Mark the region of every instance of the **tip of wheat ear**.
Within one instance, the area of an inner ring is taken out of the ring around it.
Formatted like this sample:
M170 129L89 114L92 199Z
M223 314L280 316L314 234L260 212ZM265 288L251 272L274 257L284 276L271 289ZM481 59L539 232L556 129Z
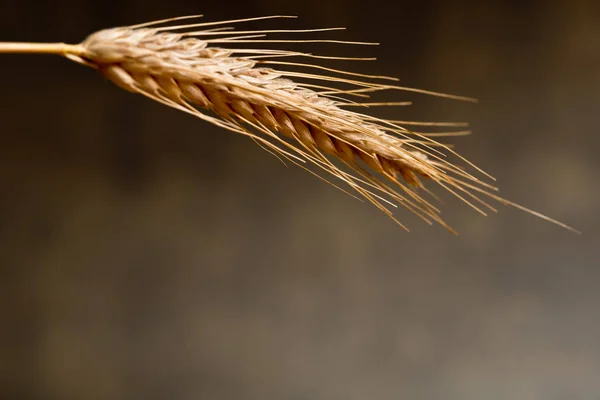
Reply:
M473 99L400 86L392 83L396 78L367 75L327 67L310 61L320 59L343 60L367 60L248 46L248 42L256 44L323 42L368 45L372 43L319 39L298 40L264 39L267 35L294 32L321 32L342 29L334 28L306 30L242 30L226 25L271 18L293 18L287 15L201 23L173 23L200 17L191 15L95 32L78 45L59 43L0 43L0 53L54 53L94 68L121 88L144 96L229 130L249 137L263 148L283 161L294 163L323 179L321 175L305 166L309 163L337 178L352 190L353 194L329 182L354 197L368 200L401 226L406 229L392 214L391 208L400 205L430 224L437 223L456 233L440 216L441 210L423 195L438 199L425 186L425 181L431 181L460 199L481 214L496 210L484 198L515 207L575 232L574 228L502 198L493 193L498 189L483 180L493 178L439 141L434 137L469 134L465 129L439 133L416 132L414 126L463 128L465 124L386 120L365 112L377 106L407 105L407 102L368 102L363 99L382 91L407 91L469 101Z

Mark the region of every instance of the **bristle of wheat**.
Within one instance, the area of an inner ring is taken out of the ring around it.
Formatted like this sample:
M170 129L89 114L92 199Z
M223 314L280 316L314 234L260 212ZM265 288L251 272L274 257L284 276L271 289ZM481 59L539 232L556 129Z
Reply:
M367 97L376 92L392 90L407 91L459 100L475 101L471 98L376 82L397 78L361 74L303 62L277 61L282 58L357 59L270 49L247 49L213 47L212 44L323 42L357 45L374 44L326 39L290 40L262 39L266 34L289 33L295 30L237 30L223 25L273 18L294 18L286 16L276 16L224 21L172 25L174 21L188 20L199 16L176 18L99 31L91 35L78 46L55 44L52 51L49 47L37 47L42 52L54 52L96 69L107 78L125 90L140 94L234 132L248 136L263 148L281 159L302 166L307 162L336 177L403 227L388 207L399 204L430 224L435 222L454 232L440 216L440 210L422 196L422 192L435 196L425 188L424 181L433 181L480 213L495 209L478 196L482 195L504 204L516 207L571 230L568 226L495 195L496 188L447 159L447 155L453 155L487 178L493 178L445 145L436 141L434 137L466 135L471 132L463 130L444 132L419 132L406 128L410 126L462 128L465 123L404 121L384 120L352 109L366 110L372 107L409 105L409 102L354 102L346 97ZM304 33L339 30L339 27L296 31ZM28 50L23 46L13 46L12 50ZM324 71L320 75L310 71Z

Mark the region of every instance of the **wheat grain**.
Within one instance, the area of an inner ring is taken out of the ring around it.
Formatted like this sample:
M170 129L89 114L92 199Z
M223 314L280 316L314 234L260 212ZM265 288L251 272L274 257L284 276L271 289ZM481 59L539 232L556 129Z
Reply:
M80 44L0 43L0 53L55 53L95 69L124 90L140 94L234 132L247 136L280 159L294 163L323 178L303 165L308 162L340 179L361 197L369 201L406 229L392 214L391 208L399 204L430 224L435 222L455 232L440 216L440 210L419 193L434 195L424 187L423 180L433 181L483 215L486 210L497 211L481 196L518 208L571 230L569 226L502 198L493 193L497 188L483 181L483 177L494 179L448 147L436 141L432 137L466 135L468 131L425 133L411 130L406 126L435 126L464 127L466 124L385 120L354 110L380 106L408 105L408 102L357 102L348 98L364 98L375 92L390 90L408 91L467 101L472 99L383 83L397 80L389 77L365 75L304 62L280 61L285 58L360 60L356 59L281 50L215 47L213 44L319 42L372 45L368 43L318 39L306 40L264 40L266 34L295 32L291 30L240 31L223 25L270 18L287 18L279 16L217 22L171 25L175 21L200 17L190 16L103 30L92 34ZM295 31L302 32L332 31L340 28ZM474 173L458 166L458 161L466 164ZM458 157L456 162L448 161L447 155ZM297 70L285 70L286 65Z

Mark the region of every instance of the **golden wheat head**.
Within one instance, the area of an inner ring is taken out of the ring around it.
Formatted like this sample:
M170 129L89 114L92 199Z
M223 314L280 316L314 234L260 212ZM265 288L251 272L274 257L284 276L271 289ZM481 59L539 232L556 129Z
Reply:
M482 214L487 210L496 211L484 198L516 207L571 230L568 226L493 194L497 189L482 179L491 177L456 153L448 146L436 141L435 136L462 135L466 131L432 134L413 131L412 126L465 126L457 123L432 123L381 119L361 111L384 105L407 105L407 102L391 103L361 102L371 93L388 90L409 91L462 100L472 99L393 85L394 78L359 74L310 63L316 59L359 60L282 50L235 47L243 43L331 42L349 44L373 44L330 40L268 40L263 37L273 33L330 31L342 28L317 29L300 31L281 30L259 31L238 30L224 25L271 18L291 18L278 16L216 22L175 24L175 21L195 19L201 16L190 16L104 30L94 33L78 45L22 43L0 43L0 52L59 54L94 69L123 89L140 94L229 130L249 137L262 147L279 158L301 166L317 176L322 177L304 166L307 162L336 177L357 195L371 202L396 222L390 207L401 205L430 224L438 223L454 232L440 216L440 210L421 193L432 195L424 186L424 181L432 181ZM456 161L448 161L451 155Z

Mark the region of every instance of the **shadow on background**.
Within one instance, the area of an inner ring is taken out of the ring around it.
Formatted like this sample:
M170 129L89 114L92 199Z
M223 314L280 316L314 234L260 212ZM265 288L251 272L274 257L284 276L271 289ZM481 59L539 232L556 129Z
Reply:
M476 135L454 140L460 152L497 177L503 196L582 229L581 237L504 206L498 214L485 219L447 196L443 214L462 235L457 238L400 210L397 215L414 230L408 235L371 206L356 201L297 168L286 168L250 141L114 87L91 71L56 57L2 55L0 162L0 398L122 399L147 398L216 399L591 399L600 396L600 329L598 179L598 96L600 92L599 3L593 1L517 2L386 2L382 1L214 2L171 0L162 4L143 1L25 1L0 4L0 40L77 42L97 29L185 14L204 13L209 21L280 13L300 15L300 20L257 23L252 28L348 27L339 39L381 41L380 48L318 47L321 53L379 57L377 63L337 64L361 72L399 76L405 85L479 97L478 106L419 96L415 107L381 111L381 115L398 119L469 120Z

